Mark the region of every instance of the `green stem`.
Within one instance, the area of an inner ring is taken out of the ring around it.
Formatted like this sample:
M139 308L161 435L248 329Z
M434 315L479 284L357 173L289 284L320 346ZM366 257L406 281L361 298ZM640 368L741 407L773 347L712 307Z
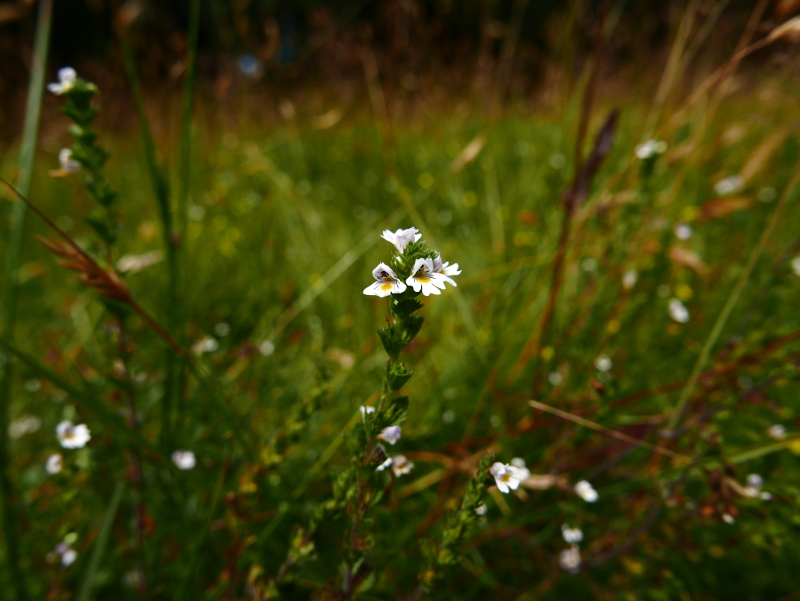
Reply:
M124 492L124 485L122 481L118 481L115 486L113 494L105 514L99 533L95 542L88 566L83 579L78 597L78 601L89 601L92 589L94 583L104 555L111 532L111 528L113 523Z
M8 436L8 429L12 391L12 367L10 355L3 353L0 357L3 361L0 370L0 497L5 544L5 559L10 586L18 601L29 599L20 563L20 542L19 538L16 494L9 470L11 460ZM49 44L52 12L52 0L43 0L39 5L32 63L32 71L29 85L22 141L19 157L19 173L16 186L27 194L31 186L45 75L45 67ZM26 207L23 203L14 203L11 212L10 238L6 258L6 281L4 298L5 316L3 335L13 339L16 320L18 294L17 274L22 248Z

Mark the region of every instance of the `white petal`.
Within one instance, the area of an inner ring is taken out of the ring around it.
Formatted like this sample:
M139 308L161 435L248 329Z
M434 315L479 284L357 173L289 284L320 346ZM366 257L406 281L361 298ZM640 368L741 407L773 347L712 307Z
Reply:
M407 288L406 284L405 284L399 280L396 280L393 285L393 287L391 291L391 293L395 294L399 294L403 293L406 289Z

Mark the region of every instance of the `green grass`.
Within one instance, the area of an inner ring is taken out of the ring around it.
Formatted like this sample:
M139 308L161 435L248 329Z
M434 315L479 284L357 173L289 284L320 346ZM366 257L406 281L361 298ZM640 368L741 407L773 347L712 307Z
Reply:
M701 470L691 470L653 522L621 556L573 576L558 569L562 522L584 529L583 555L587 563L627 540L684 470L598 433L529 409L532 361L511 378L546 302L562 212L560 195L570 181L575 109L485 121L443 117L395 128L394 147L389 150L372 120L354 117L322 132L306 124L218 131L201 123L192 151L186 235L181 250L181 306L190 344L208 335L219 340L219 349L196 358L204 380L191 376L181 385L172 432L175 448L192 449L198 457L197 468L182 473L144 452L144 483L120 493L131 444L77 398L57 403L57 384L18 361L12 418L35 413L43 428L13 442L13 475L23 495L23 564L34 599L49 591L93 590L96 599L139 599L129 584L134 572L145 575L148 599L173 599L185 581L185 599L245 599L246 582L262 587L283 565L296 526L306 526L348 460L338 437L364 402L378 394L386 356L375 333L388 312L385 301L362 295L374 265L390 257L381 230L417 226L432 247L463 268L457 287L425 300L425 325L405 360L417 370L403 391L410 397L409 417L395 449L414 459L415 470L397 482L387 503L371 509L375 545L369 554L376 577L364 599L402 599L411 595L424 564L417 540L440 536L443 516L459 503L470 473L458 469L437 471L492 446L500 462L523 456L534 474L563 474L572 484L586 476L600 492L600 502L590 505L568 490L527 491L525 497L487 495L488 515L471 533L459 563L444 575L438 594L452 598L771 599L794 592L800 493L797 458L764 433L774 422L796 431L798 377L793 343L712 380L701 378L687 404L686 433L673 443L657 437L678 402L682 387L623 406L613 401L689 376L778 203L756 200L765 187L783 194L800 157L800 145L793 130L796 84L773 81L785 91L764 104L756 92L729 99L698 138L699 111L665 138L671 145L645 184L633 153L645 109L625 104L614 148L577 216L554 320L552 344L540 366L563 380L555 387L546 376L536 399L701 460L710 470L723 456L736 461L737 481L754 472L762 474L772 502L730 498L740 511L734 525L699 514L715 491ZM106 404L112 416L123 411L114 374L115 334L102 304L37 244L28 244L22 261L17 345L83 394ZM800 328L796 307L800 281L788 264L798 251L798 191L792 193L704 367L724 365ZM117 246L123 255L162 249L159 214L135 134L102 135L113 155L106 174L117 185L125 229ZM131 317L130 331L135 347L129 360L143 437L155 444L159 436L165 369L163 341ZM286 599L317 598L328 582L335 589L348 519L345 515L325 521L314 538L318 559L300 567L282 590ZM92 249L91 231L80 222L88 205L77 176L54 181L45 175L56 156L42 153L30 199ZM783 129L788 135L737 195L753 201L748 208L714 220L699 218L717 180L740 172L766 137ZM169 272L164 261L125 278L140 303L167 324ZM61 474L46 476L43 462L58 449L54 425L72 415L92 428L92 441L85 450L63 451L68 465ZM324 385L329 391L278 460L264 452L293 407ZM77 533L78 561L68 569L44 559L68 531ZM669 258L666 250L675 243L696 254L708 268L703 276ZM453 159L479 134L487 139L481 153L458 173L450 172ZM678 291L692 316L685 326L671 320L666 306ZM140 500L147 513L142 545L137 546L133 516ZM681 243L672 232L678 221L690 221L694 236ZM614 361L610 373L599 373L592 364L603 353ZM627 292L620 280L630 268L638 271L637 285ZM252 348L269 338L275 353L265 357ZM529 414L535 421L524 433L514 427ZM604 383L604 395L591 386L592 379ZM41 222L30 233L45 234Z

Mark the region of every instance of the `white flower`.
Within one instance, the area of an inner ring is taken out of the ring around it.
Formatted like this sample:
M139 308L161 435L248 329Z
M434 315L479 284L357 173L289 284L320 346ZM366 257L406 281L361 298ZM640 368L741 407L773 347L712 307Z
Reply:
M387 468L392 465L393 461L392 457L387 457L381 464L376 467L376 471L383 471Z
M362 416L366 416L367 414L371 414L375 412L375 407L373 406L361 406L360 409Z
M62 542L57 544L53 551L48 556L48 561L55 561L59 559L64 567L67 567L74 563L77 558L77 552L72 548L68 542Z
M729 524L733 524L735 521L734 517L727 513L726 513L722 515L723 522L724 521Z
M560 567L566 571L573 573L577 573L581 563L581 558L580 551L577 545L573 545L568 549L561 551L559 558Z
M41 421L38 417L31 415L25 415L14 421L9 425L8 432L11 439L18 439L30 433L38 431L41 426Z
M558 372L551 372L548 376L548 380L552 386L557 386L562 383L563 379L562 375Z
M384 263L380 263L372 272L375 282L363 290L364 295L373 295L381 297L386 297L393 293L399 294L405 291L407 286L398 279L394 271Z
M653 139L650 139L636 147L635 151L636 155L639 159L645 160L657 154L663 154L667 149L667 144L666 142Z
M47 85L49 91L57 95L63 94L73 89L77 76L76 71L70 67L64 67L57 72L59 82L55 83L51 83Z
M520 481L524 481L528 479L531 474L526 465L525 460L519 457L516 457L511 460L510 466L516 467L519 473L518 477Z
M445 290L445 281L455 285L457 284L448 276L442 273L434 272L433 259L423 259L421 258L416 260L411 275L405 282L413 288L415 292L422 292L425 296L441 294L440 290Z
M523 475L517 467L505 464L499 462L495 462L490 469L490 473L495 479L498 489L503 493L508 493L512 490L516 490L519 486Z
M123 272L137 273L163 259L163 254L161 250L157 250L138 255L126 255L120 258L116 263L118 271Z
M600 355L595 359L594 364L597 370L603 372L607 372L611 369L613 364L611 359L606 355Z
M90 432L88 428L85 424L73 425L71 421L65 421L59 423L56 428L56 433L62 447L70 449L83 448L91 438Z
M414 466L414 464L403 455L396 455L392 461L392 469L396 477L409 473Z
M589 503L597 502L599 496L597 492L588 481L582 480L575 485L574 490L583 500Z
M571 528L566 524L562 524L562 534L564 539L566 543L573 544L580 543L583 539L583 534L580 528Z
M49 456L46 462L46 470L48 474L55 474L59 472L63 469L63 458L61 454L56 453Z
M188 470L194 468L196 464L196 459L194 453L190 451L177 450L172 453L171 458L177 467L182 470Z
M71 548L67 548L61 555L61 561L63 566L67 567L74 563L77 558L77 552Z
M744 183L743 178L737 175L735 175L723 179L716 183L714 187L716 193L722 196L736 192L743 187Z
M793 271L796 275L800 276L800 257L796 257L791 260L791 267Z
M392 445L393 445L400 439L401 435L401 427L398 425L385 427L378 436L378 438L387 442Z
M632 289L636 283L638 279L638 275L637 271L633 270L629 270L624 273L622 280L623 287L627 290Z
M394 233L389 230L384 230L382 234L382 238L394 244L398 251L402 253L408 243L412 241L417 242L421 237L421 235L416 228L413 227L408 229L398 229Z
M444 276L448 276L448 280L452 285L457 286L457 285L449 276L461 275L461 271L458 263L451 265L447 262L442 263L441 256L437 254L437 257L433 259L433 271Z
M774 424L768 428L767 432L769 436L777 440L781 440L785 438L787 434L786 429L783 425L779 424Z
M72 150L64 147L59 153L59 160L61 171L64 174L72 173L78 171L81 167L80 163L72 158Z
M747 486L757 489L761 489L763 486L763 478L758 474L749 474L746 479Z
M681 240L687 240L692 237L693 232L691 227L687 224L683 223L680 223L675 226L674 232L677 238Z
M748 474L746 481L747 485L744 490L747 496L753 498L759 498L765 500L769 500L773 497L770 493L761 491L763 484L763 478L758 474Z
M688 322L690 316L688 310L678 298L674 298L669 301L668 310L671 318L678 323L684 323Z
M259 344L259 349L260 353L265 356L269 356L273 354L275 350L275 346L273 342L269 340L265 340Z
M210 337L206 337L199 340L194 344L192 345L191 349L194 354L199 355L206 353L210 353L215 351L219 348L219 344L217 340Z
M485 504L481 504L475 508L475 513L479 516L485 516L488 510L487 506Z

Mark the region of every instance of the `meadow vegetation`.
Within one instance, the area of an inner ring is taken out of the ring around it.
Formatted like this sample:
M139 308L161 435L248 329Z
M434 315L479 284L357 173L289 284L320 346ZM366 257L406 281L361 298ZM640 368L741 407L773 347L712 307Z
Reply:
M623 96L607 92L590 62L576 85L540 111L511 108L501 117L453 114L447 104L402 123L358 115L319 121L286 99L279 124L243 119L240 127L223 129L185 116L168 144L137 132L106 132L77 110L59 118L83 123L76 165L59 163L58 150L39 150L29 190L18 190L67 237L43 246L33 236L59 238L55 230L28 209L18 264L4 274L4 315L15 315L0 339L4 369L4 511L2 588L10 599L547 599L791 599L797 591L800 420L797 294L800 290L798 82L787 67L737 72L735 61L709 86L676 78L659 105L652 89ZM440 295L414 296L409 286L404 308L363 293L380 261L402 273L403 257L420 258L432 249L461 270ZM394 247L380 233L418 227L427 246ZM509 464L513 491L492 478L491 463ZM17 145L5 154L0 174L14 182ZM0 239L6 258L14 245L14 221ZM6 209L25 203L5 185ZM384 429L397 425L403 434L392 444ZM196 113L209 116L215 106L201 100ZM89 429L65 434L65 420ZM65 125L59 146L74 147ZM778 39L781 51L797 57L794 47Z

